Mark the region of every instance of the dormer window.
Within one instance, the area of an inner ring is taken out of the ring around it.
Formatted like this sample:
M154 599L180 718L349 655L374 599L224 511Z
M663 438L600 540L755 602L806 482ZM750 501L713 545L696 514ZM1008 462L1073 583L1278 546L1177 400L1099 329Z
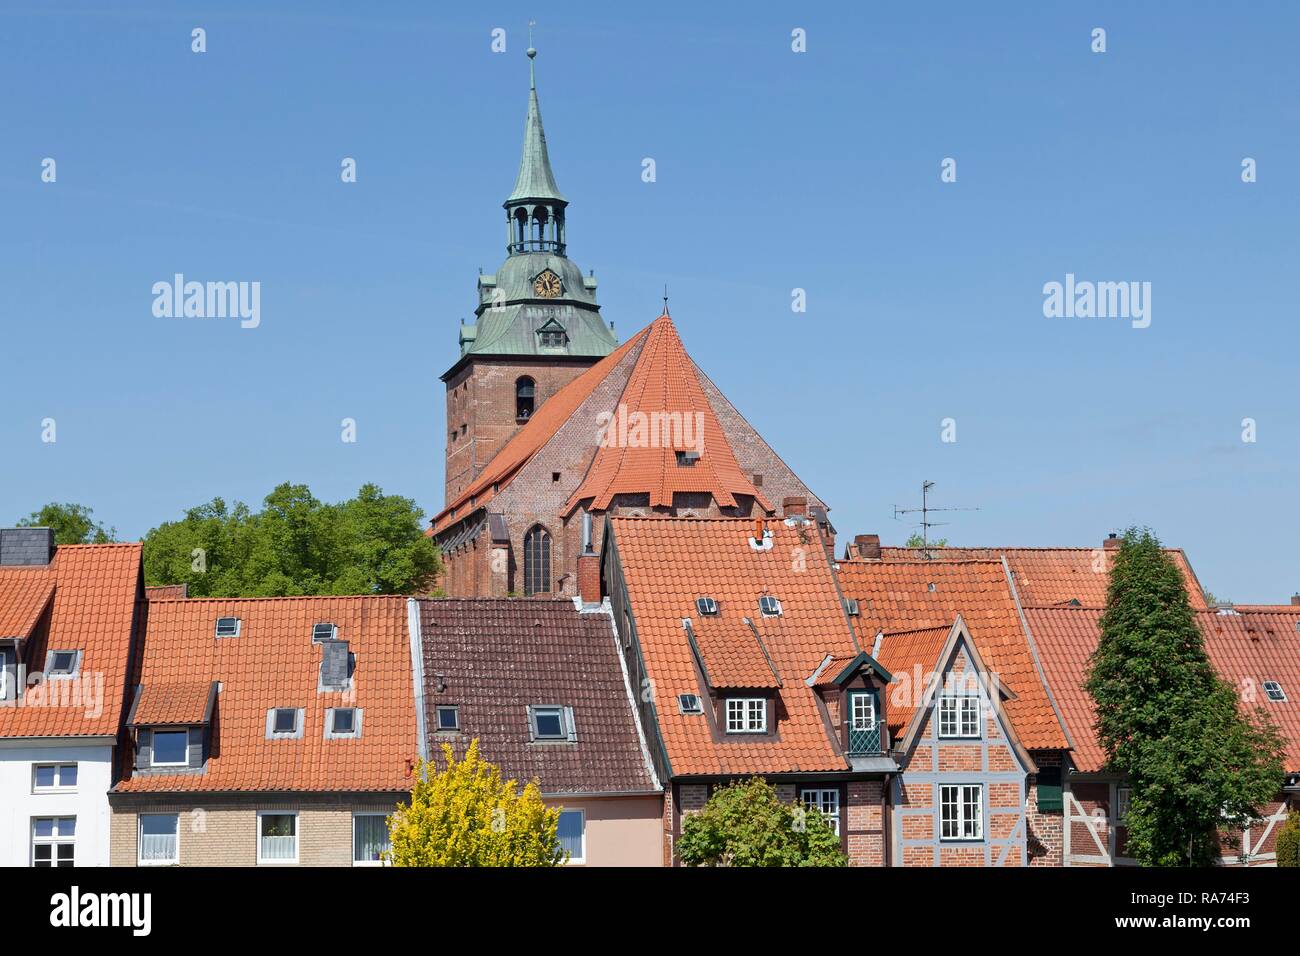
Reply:
M81 653L76 650L52 650L48 653L45 673L48 678L70 678L76 675L79 669Z
M236 617L220 617L216 619L215 630L215 636L218 638L231 638L239 636L241 632L241 620Z
M150 759L150 767L176 766L187 766L189 762L189 729L169 730L155 729L152 733L152 739Z
M767 617L775 617L782 615L782 605L778 598L770 596L760 596L759 606L762 616Z
M751 733L766 733L768 701L764 698L726 698L726 732L730 734Z
M699 452L694 450L678 450L675 452L676 460L676 464L680 467L692 467L699 461L701 456Z
M716 601L710 597L698 597L696 603L698 613L702 616L714 616L718 614L718 606Z
M1276 681L1266 680L1262 685L1268 700L1272 702L1287 702L1287 697L1280 683Z

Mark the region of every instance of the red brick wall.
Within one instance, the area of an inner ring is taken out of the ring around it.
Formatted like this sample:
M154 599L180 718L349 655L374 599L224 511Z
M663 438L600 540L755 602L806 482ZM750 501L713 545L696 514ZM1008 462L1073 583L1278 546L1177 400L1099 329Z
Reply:
M883 866L885 862L885 841L887 837L884 826L884 816L882 804L884 784L879 781L852 781L847 784L847 806L842 809L841 825L846 834L847 850L851 866Z
M1064 815L1062 811L1039 811L1038 806L1037 777L1031 777L1028 785L1027 804L1027 853L1030 866L1062 866L1064 862ZM1040 768L1053 766L1058 767L1063 763L1061 753L1056 751L1035 751L1031 755L1036 765Z

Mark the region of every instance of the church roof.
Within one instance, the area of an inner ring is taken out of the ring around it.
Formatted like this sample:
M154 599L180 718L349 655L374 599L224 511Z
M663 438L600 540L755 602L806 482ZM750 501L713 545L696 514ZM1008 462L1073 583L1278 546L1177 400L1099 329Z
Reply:
M605 438L585 476L562 510L569 513L587 498L594 510L606 510L616 494L650 494L650 506L671 505L674 492L710 493L721 507L735 506L737 495L752 496L766 512L774 509L742 470L695 365L684 348L670 317L666 313L546 400L527 423L502 447L475 481L433 518L432 533L440 533L468 513L465 506L481 507L491 500L556 434L603 382L615 384L617 398L594 425L605 427ZM678 453L701 452L693 464L678 462Z
M525 123L522 157L514 189L506 202L511 203L527 200L540 200L566 202L556 183L549 159L536 88L530 89L528 108Z

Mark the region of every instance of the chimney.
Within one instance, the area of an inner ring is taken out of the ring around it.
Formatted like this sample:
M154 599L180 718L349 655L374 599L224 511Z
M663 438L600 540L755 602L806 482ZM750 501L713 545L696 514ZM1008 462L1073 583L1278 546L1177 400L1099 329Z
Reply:
M858 557L866 559L881 559L881 548L879 535L873 534L859 534L854 537L854 547Z
M49 564L55 551L54 534L52 528L14 528L0 529L0 566L43 566Z
M577 563L578 591L583 605L595 605L601 603L601 582L600 557L595 551L587 551L579 555Z
M1291 602L1290 602L1292 606L1300 606L1300 593L1295 593L1291 598Z
M1116 533L1112 532L1108 536L1103 543L1104 550L1110 550L1119 549L1121 542Z
M756 545L762 546L764 538L764 522L762 518L755 518L754 523L754 531L753 540Z
M807 516L807 498L802 496L793 496L783 498L783 517Z

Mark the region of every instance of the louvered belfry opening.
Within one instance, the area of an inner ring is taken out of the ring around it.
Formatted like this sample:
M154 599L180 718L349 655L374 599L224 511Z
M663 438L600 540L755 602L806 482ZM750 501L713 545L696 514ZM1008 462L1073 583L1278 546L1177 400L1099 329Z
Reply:
M524 589L526 595L530 595L550 592L551 544L551 537L545 528L539 525L527 531L524 541Z
M524 375L516 381L516 398L517 412L516 417L518 421L525 421L531 418L535 408L535 400L536 388L534 380Z

